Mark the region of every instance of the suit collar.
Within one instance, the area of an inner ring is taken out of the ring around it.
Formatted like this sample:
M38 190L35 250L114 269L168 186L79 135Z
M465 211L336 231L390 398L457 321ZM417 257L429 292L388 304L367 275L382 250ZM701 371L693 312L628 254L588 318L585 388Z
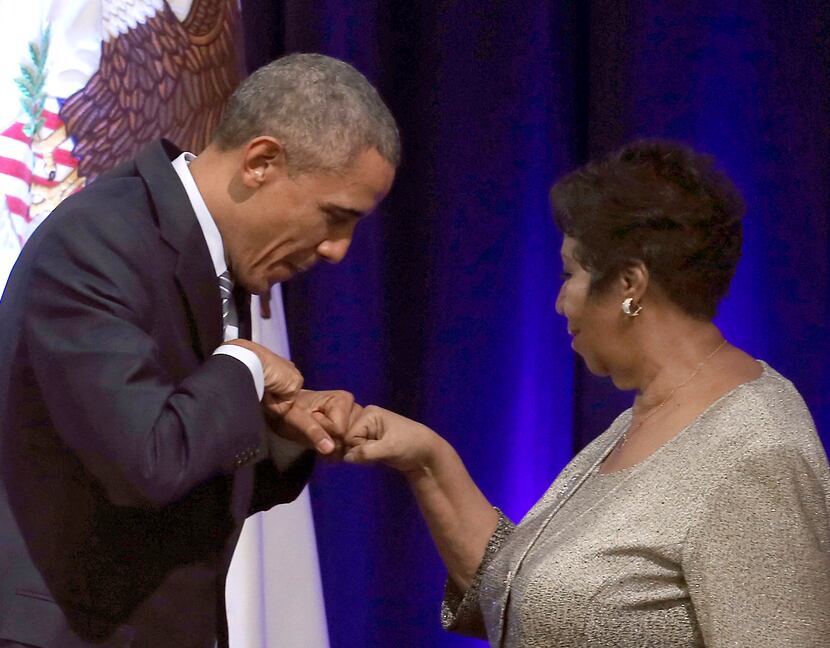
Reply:
M172 160L172 165L180 180L187 194L188 198L205 238L214 268L214 273L217 277L228 270L225 258L224 247L220 232L212 215L209 210L190 170L190 162L196 158L192 153L184 153Z
M207 358L222 341L221 300L210 254L202 231L185 190L171 163L182 151L164 139L147 146L135 159L136 170L143 179L155 210L161 236L178 254L175 277L187 301L196 335L194 346L203 358Z
M180 155L181 151L167 140L159 140L146 147L135 157L135 166L146 185L156 212L159 228L165 241L178 251L186 250L185 244L190 242L191 230L198 225L185 189L172 166L172 160Z

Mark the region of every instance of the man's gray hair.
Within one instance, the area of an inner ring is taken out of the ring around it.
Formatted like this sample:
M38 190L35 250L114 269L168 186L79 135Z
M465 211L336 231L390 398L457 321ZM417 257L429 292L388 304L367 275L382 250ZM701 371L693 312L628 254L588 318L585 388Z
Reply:
M364 150L375 148L383 158L397 168L400 161L400 139L395 120L375 89L361 73L345 62L319 54L290 54L258 69L239 86L227 103L222 119L214 135L214 142L223 150L239 147L257 136L267 135L277 138L285 148L289 169L297 173L315 170L337 170L345 168Z

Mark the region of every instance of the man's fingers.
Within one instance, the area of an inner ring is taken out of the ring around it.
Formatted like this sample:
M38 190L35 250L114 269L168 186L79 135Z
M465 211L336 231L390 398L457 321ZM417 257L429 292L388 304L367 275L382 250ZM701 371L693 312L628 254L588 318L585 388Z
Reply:
M266 383L266 391L279 400L294 400L301 391L303 383L303 377L297 370L287 371L278 379L270 381L270 384Z
M352 393L340 390L334 391L316 392L309 406L315 417L332 435L342 437L348 429L350 416L354 399Z
M310 414L331 438L335 446L333 454L339 457L342 453L343 447L343 434L339 427L334 424L323 412L318 411L314 411Z
M334 423L323 411L315 410L310 413L316 422L329 434L334 437L342 438L344 436L339 426Z
M327 402L327 408L325 412L330 420L334 423L341 435L347 431L353 404L355 399L351 393L344 391L338 391L331 394Z
M325 427L334 426L334 424L323 411L315 410L310 413L319 423Z
M331 437L313 415L306 411L293 408L286 412L283 420L293 432L294 440L316 449L319 453L327 455L333 452L336 446Z
M285 399L277 398L272 394L266 393L263 399L263 403L270 414L280 418L284 417L291 409L294 403L293 399Z
M364 410L362 406L355 402L353 402L351 411L349 417L348 423L346 429L349 430L359 418Z

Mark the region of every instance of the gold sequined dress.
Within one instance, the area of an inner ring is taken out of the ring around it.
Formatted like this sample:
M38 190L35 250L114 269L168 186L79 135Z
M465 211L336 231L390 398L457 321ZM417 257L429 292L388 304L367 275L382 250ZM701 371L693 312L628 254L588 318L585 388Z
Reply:
M830 470L807 407L791 383L765 364L762 375L723 396L685 429L640 464L614 473L598 474L597 468L631 422L629 409L564 469L545 495L516 527L502 516L471 587L462 595L449 582L441 616L446 629L484 638L497 648L574 647L607 648L830 648Z

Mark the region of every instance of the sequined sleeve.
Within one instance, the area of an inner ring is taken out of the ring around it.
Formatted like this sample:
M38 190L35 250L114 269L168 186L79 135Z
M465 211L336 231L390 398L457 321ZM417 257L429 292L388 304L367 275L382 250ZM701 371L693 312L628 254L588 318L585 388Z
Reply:
M496 507L499 518L496 528L489 540L484 555L468 589L464 593L448 578L446 582L444 597L441 608L441 621L444 629L466 635L481 638L487 638L479 606L479 588L482 575L491 561L516 526Z
M778 446L748 448L724 478L710 485L697 523L689 532L683 559L683 566L693 606L706 647L749 646L756 648L825 648L830 645L830 540L826 477L819 459L814 460L799 448Z

